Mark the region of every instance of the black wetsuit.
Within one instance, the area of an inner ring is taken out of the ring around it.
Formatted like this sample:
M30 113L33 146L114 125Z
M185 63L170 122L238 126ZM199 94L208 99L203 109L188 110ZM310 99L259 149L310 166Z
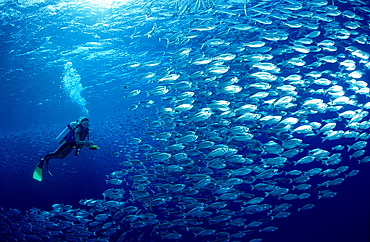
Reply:
M77 155L80 148L84 147L84 145L79 144L79 142L84 141L88 135L89 131L90 130L80 125L76 128L74 137L76 141L71 143L67 141L63 144L53 153L48 154L42 158L47 162L51 159L57 158L62 159L66 157L73 149L77 149L75 154Z

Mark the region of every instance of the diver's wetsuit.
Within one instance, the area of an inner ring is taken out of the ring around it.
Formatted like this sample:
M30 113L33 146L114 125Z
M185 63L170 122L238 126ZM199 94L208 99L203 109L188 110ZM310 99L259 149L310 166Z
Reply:
M66 157L72 150L76 148L77 153L79 149L85 146L86 145L80 143L85 140L88 135L89 131L89 129L85 128L81 125L76 128L75 133L75 137L74 137L76 142L72 142L72 143L66 141L63 145L62 145L53 153L47 154L47 155L43 157L43 161L47 163L50 159L57 158L62 159Z
M58 148L54 153L46 154L48 155L44 156L44 161L48 162L50 159L57 158L62 159L66 157L74 148L75 146L76 148L76 143L74 142L72 143L66 142Z

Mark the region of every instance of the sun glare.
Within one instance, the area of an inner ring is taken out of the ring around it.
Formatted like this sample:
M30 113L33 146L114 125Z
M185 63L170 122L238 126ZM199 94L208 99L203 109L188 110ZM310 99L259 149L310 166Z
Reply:
M119 6L123 5L127 3L132 0L85 0L91 4L97 5L97 6L105 8L110 8L114 6Z

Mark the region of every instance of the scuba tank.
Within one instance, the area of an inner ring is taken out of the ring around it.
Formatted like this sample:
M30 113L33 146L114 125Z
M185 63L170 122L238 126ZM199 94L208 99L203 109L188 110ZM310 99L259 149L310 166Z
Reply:
M58 144L62 144L70 130L69 127L67 127L56 137L56 142L57 140Z
M68 134L71 130L75 129L78 123L78 121L74 121L70 123L69 123L65 129L56 137L56 142L57 140L58 144L62 144L64 143L66 138Z

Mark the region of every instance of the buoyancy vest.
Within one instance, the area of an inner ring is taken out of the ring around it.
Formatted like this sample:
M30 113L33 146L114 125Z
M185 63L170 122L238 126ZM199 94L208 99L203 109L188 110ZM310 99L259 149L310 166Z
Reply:
M79 131L82 135L82 133L86 132L85 137L84 136L83 140L87 137L88 137L89 132L88 134L89 129L85 128L84 127L80 125L76 125L76 126L71 128L71 129L67 135L66 137L66 141L69 143L74 143L76 142L75 138L75 134L78 127L79 129Z

